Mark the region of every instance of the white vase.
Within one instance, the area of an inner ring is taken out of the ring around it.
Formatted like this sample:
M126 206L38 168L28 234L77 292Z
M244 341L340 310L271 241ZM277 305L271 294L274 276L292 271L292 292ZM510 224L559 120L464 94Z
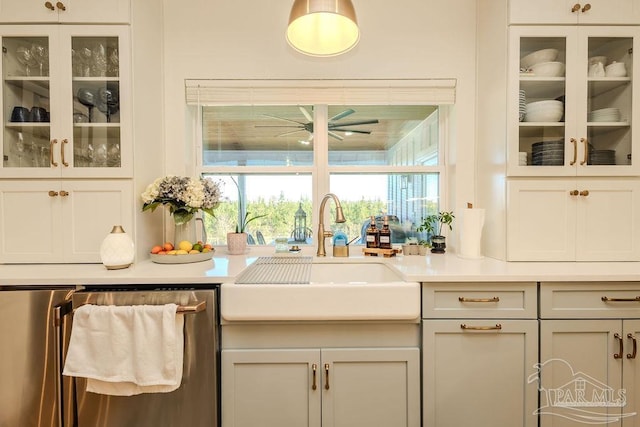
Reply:
M227 233L227 249L228 253L233 255L245 253L247 248L247 233L236 233L230 232L232 233Z
M203 219L194 217L187 222L179 225L174 223L174 245L178 245L182 241L188 241L192 243L197 243L197 227L196 222L200 221L201 224L202 242L206 244L207 240Z
M109 270L127 268L133 263L135 254L134 242L131 238L120 225L115 225L103 241L100 248L100 256L103 264Z

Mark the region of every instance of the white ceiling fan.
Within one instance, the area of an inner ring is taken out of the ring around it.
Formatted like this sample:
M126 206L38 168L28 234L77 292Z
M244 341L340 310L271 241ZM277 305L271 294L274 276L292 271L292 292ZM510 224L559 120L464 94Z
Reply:
M328 119L328 134L335 139L342 141L344 137L335 132L347 132L365 134L371 134L371 130L347 129L345 127L380 123L377 119L360 120L344 122L340 122L340 120L354 113L356 110L349 108ZM257 125L254 127L271 127L294 128L294 130L288 131L276 136L285 136L305 131L312 136L314 129L313 116L302 106L298 107L308 122L303 122L267 114L263 114L264 116L279 120L285 121L291 124L286 125Z

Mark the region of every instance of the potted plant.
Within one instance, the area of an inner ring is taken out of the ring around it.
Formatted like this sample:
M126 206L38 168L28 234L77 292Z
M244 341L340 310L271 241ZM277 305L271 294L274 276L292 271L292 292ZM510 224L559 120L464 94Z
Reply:
M423 219L423 222L417 227L417 231L421 232L425 231L430 236L431 250L432 253L444 253L446 246L446 237L442 235L443 226L446 225L452 230L452 223L455 217L452 211L447 212L445 211L430 215Z
M246 250L248 238L246 231L245 231L248 224L252 221L267 216L265 215L258 215L250 216L250 212L247 212L243 215L241 215L241 220L237 225L236 223L235 231L227 233L227 249L230 254L243 254Z
M431 247L431 245L428 240L420 240L419 243L419 255L423 256L426 255Z

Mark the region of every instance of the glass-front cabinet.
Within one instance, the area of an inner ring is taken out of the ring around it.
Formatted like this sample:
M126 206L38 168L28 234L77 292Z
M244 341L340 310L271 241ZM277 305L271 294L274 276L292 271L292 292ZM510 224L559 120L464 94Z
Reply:
M639 68L634 60L634 51L640 39L638 27L571 27L511 27L508 116L508 175L513 176L615 176L638 175L640 171L640 157L637 132L633 129L638 126L638 85L634 82L638 77Z
M0 26L2 42L2 78L1 93L3 117L0 143L3 159L0 169L0 176L21 178L36 177L130 177L132 172L132 144L128 38L128 26L80 26L41 25L37 26Z

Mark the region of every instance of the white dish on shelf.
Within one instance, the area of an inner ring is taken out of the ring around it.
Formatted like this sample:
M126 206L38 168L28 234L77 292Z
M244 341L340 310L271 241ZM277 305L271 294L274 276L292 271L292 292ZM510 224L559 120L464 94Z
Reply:
M565 72L565 64L560 62L555 62L551 61L549 62L545 62L534 64L528 69L533 73L533 76L540 77L560 77L564 76Z
M165 254L161 255L155 254L150 254L151 260L153 262L163 264L182 264L200 262L210 260L214 254L214 250L209 252L204 252L196 254L189 254L173 255Z
M547 49L542 49L531 53L522 58L520 64L523 69L529 69L532 65L540 63L547 62L555 61L558 55L558 49L549 48Z

